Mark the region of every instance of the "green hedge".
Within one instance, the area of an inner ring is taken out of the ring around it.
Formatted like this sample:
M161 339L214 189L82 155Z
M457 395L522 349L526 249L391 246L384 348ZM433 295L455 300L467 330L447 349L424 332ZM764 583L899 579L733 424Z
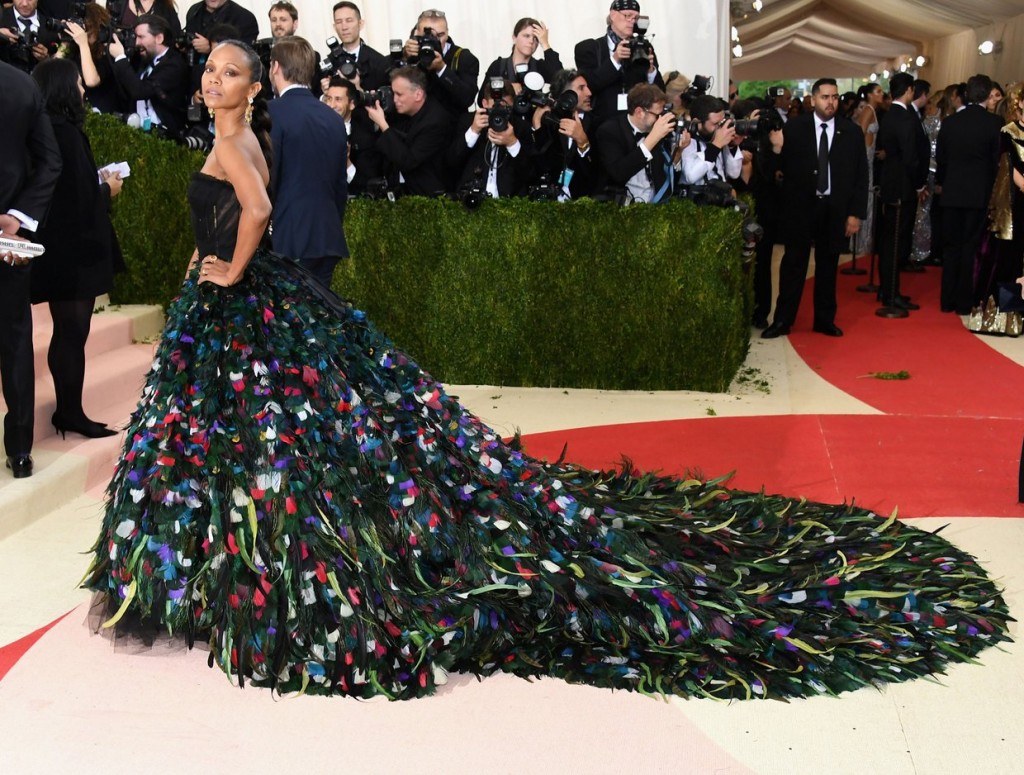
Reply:
M189 260L195 248L186 195L190 174L202 166L204 155L130 127L107 115L90 114L85 125L98 166L127 160L131 168L131 176L126 180L121 193L114 201L112 218L129 271L116 276L111 298L112 303L138 303L166 305L178 292Z
M349 273L337 280L391 336L437 375L450 382L629 389L666 389L725 390L744 359L749 342L749 284L739 255L738 214L677 201L658 207L624 207L584 200L571 203L533 203L519 199L489 200L472 214L454 201L408 198L392 203L358 200L351 203L345 225L353 260Z
M489 200L475 213L450 200L405 198L394 202L358 200L350 202L345 225L352 257L335 273L335 290L352 299L403 348L438 377L448 382L627 389L685 389L723 391L744 360L749 343L750 283L740 257L739 214L685 202L623 208L587 200L569 203L533 203L523 200ZM90 118L88 126L98 164L128 159L133 173L115 204L114 222L131 271L116 282L112 302L166 304L176 293L193 246L185 195L189 174L201 166L202 156L99 116Z

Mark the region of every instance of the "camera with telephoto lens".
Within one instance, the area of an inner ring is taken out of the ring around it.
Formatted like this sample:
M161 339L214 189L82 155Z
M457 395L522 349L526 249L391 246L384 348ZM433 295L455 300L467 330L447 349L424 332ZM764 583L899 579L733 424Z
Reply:
M32 50L39 42L38 37L36 32L32 30L22 30L17 40L9 45L8 50L9 61L30 67L34 66L35 62L34 56Z
M650 25L650 20L648 16L640 15L634 23L634 29L630 37L626 42L630 50L629 65L641 65L645 70L649 68L651 61L654 57L654 50L652 45L647 39L647 31Z
M757 139L766 135L772 131L781 130L784 126L784 122L779 112L770 108L761 110L758 119L735 119L735 129L737 134L750 138Z
M357 91L353 102L355 107L369 107L378 104L386 112L391 112L394 108L393 92L390 86L383 86L376 90Z
M578 95L573 89L567 89L556 99L548 98L545 103L551 107L550 111L541 117L541 123L557 130L562 119L571 119L575 118L578 101Z
M424 28L424 34L412 38L419 44L419 51L415 62L421 69L428 70L433 62L435 56L443 56L443 49L439 38L435 33L433 28Z
M194 48L194 44L197 33L190 33L184 31L174 37L174 47L185 55L187 61L190 67L194 65L196 61L196 53ZM118 28L116 33L127 51L136 48L136 39L134 27L130 28Z
M271 50L276 41L272 36L268 38L261 38L254 41L252 48L257 55L261 63L264 73L269 72L271 61Z

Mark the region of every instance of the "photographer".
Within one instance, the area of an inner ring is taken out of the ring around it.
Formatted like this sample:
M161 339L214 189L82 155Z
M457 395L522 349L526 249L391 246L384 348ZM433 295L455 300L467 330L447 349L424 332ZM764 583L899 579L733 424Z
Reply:
M449 116L450 122L454 123L473 104L477 94L477 83L479 75L479 61L471 52L456 45L449 37L447 20L443 11L429 10L421 13L410 38L404 48L405 56L410 65L416 65L426 74L427 92Z
M375 147L379 135L377 128L369 118L364 110L355 110L362 98L354 83L334 75L330 80L322 100L344 120L347 134L346 153L346 175L349 197L366 194L368 181L381 176L381 158Z
M37 10L38 0L14 0L13 6L4 7L0 16L0 60L5 62L27 73L31 73L37 63L51 56L56 52L59 41L59 24L52 18Z
M672 111L666 111L666 96L660 88L649 84L638 84L632 88L627 96L627 114L607 121L598 128L595 143L597 153L603 167L607 184L616 187L626 187L627 203L637 202L656 203L664 201L672 195L675 178L682 152L690 143L690 135L685 130L676 138L676 119Z
M114 36L109 47L110 54L114 59L113 69L116 80L130 101L129 108L145 122L147 118L153 125L161 125L171 136L178 136L184 128L188 98L188 67L183 55L168 45L169 29L162 17L150 15L140 17L135 28L136 43L140 54L139 71L134 70L118 37Z
M65 21L65 35L69 40L61 45L55 56L75 61L79 68L85 88L85 98L92 109L104 113L122 112L122 97L113 73L113 60L108 51L108 44L111 39L111 18L106 9L96 3L86 3L84 7L84 26L72 20Z
M550 83L556 74L563 69L559 54L550 47L547 27L543 22L527 17L519 20L514 27L512 52L509 56L496 59L487 69L484 80L485 85L493 78L503 78L513 84L517 93L521 92L524 76L530 72L536 72L543 76L545 82ZM543 48L543 59L535 59L534 55L538 47Z
M492 198L515 196L523 193L530 176L530 154L524 150L523 144L517 136L512 122L512 109L515 93L511 82L498 77L490 80L485 86L478 110L461 118L456 127L456 137L448 149L445 160L447 166L461 171L456 187L456 192L475 190Z
M201 80L206 60L212 48L209 32L212 27L219 25L230 25L238 31L237 39L251 45L257 39L259 32L257 19L253 13L231 0L199 0L188 9L184 31L185 45L191 70L190 85L190 93L201 90Z
M741 177L743 161L733 119L727 116L726 105L721 99L710 95L701 95L691 102L690 111L696 131L692 141L684 150L682 158L683 181L690 185L704 185L713 180L728 182Z
M427 77L419 67L405 67L393 70L390 77L396 115L390 121L379 101L365 107L366 112L381 131L376 147L383 158L389 189L400 189L410 195L433 196L443 195L446 191L443 152L450 141L451 122L447 113L427 92Z
M775 119L768 131L762 132L754 139L749 187L754 196L756 220L763 229L763 235L757 245L754 260L754 306L752 322L755 327L763 329L768 327L768 318L772 302L772 263L775 244L781 241L782 190L782 151L784 138L781 119ZM779 115L772 110L774 116Z
M552 79L550 93L557 96L554 100L556 113L550 104L537 109L533 115L533 150L535 171L538 175L537 183L542 184L547 181L557 184L561 191L560 200L573 199L592 195L596 188L598 171L589 136L592 126L591 116L592 95L585 77L576 70L562 70Z
M658 86L663 92L665 84L659 72L653 48L638 28L640 5L636 0L613 0L607 19L607 33L600 38L581 41L575 48L576 67L584 74L593 92L594 122L599 123L627 111L627 93L635 84L646 83Z
M390 59L366 44L361 35L365 22L358 7L354 3L344 0L335 4L333 8L333 23L339 46L327 55L335 66L334 75L340 75L352 81L358 90L376 90L388 84L388 72L391 67ZM351 62L355 64L354 72L348 75L338 70L344 62ZM326 89L327 82L331 76L321 73L321 87Z

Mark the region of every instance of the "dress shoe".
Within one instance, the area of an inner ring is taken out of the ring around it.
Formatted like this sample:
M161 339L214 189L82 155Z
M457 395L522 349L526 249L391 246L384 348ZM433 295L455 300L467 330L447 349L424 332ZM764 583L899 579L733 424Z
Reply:
M812 329L815 332L834 337L839 337L843 336L843 331L837 326L833 324L815 324Z
M117 431L108 427L104 424L93 421L84 416L74 420L66 418L55 412L50 420L58 433L66 440L66 432L70 431L89 438L100 438L116 435Z
M31 456L27 454L8 455L6 462L6 467L11 470L14 478L25 478L32 475L33 463Z
M754 317L752 321L752 327L760 329L764 329L768 327L769 323L766 317Z
M776 322L769 326L763 331L762 330L761 338L766 339L771 339L790 334L790 326Z
M910 301L909 297L903 296L897 296L896 298L888 302L884 301L882 303L883 306L897 309L901 309L911 311L920 309L919 305Z

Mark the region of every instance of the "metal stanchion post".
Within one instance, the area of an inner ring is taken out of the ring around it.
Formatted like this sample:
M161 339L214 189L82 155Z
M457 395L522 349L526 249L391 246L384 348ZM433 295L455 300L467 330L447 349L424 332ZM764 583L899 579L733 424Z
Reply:
M873 293L878 293L879 287L874 281L877 249L876 249L878 232L880 224L880 204L879 187L876 186L871 189L871 207L874 224L871 243L869 247L870 252L868 276L868 282L857 286L856 290L860 292Z
M894 304L899 270L898 262L899 250L899 232L902 203L898 200L895 204L895 215L893 219L892 238L892 253L890 271L890 278L891 283L889 288L895 297L889 301ZM888 318L906 318L909 314L908 310L893 306L883 305L874 311L877 316Z

